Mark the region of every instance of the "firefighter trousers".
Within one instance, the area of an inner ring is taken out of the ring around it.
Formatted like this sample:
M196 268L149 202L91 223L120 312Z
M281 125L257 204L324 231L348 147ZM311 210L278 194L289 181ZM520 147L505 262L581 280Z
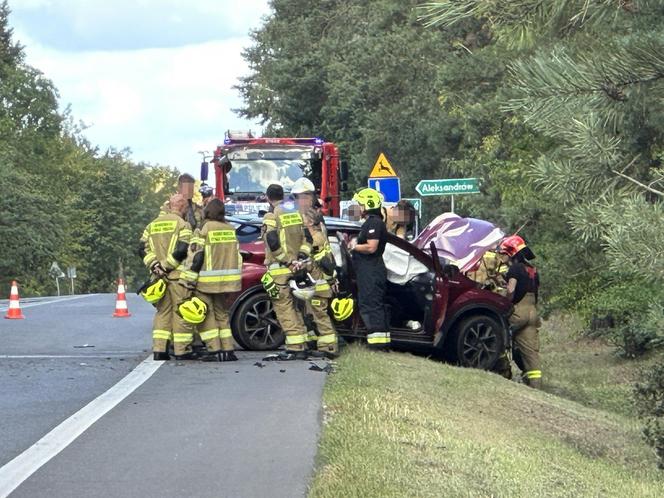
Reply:
M286 336L286 350L296 352L304 350L307 337L306 329L304 323L301 313L296 309L294 298L289 284L290 274L276 275L273 278L279 290L278 296L272 300L275 312L280 325Z
M367 330L367 342L370 347L383 348L390 345L389 323L385 304L385 298L387 282L387 271L383 262L382 258L354 259L354 267L357 279L359 312Z
M167 281L167 289L165 294L162 298L156 305L156 313L153 322L153 352L162 353L168 352L168 342L172 340L175 355L178 356L191 352L191 343L193 339L193 327L182 319L176 310L178 305L188 297L188 292L185 288L174 281Z
M541 369L539 335L539 329L541 322L537 312L535 295L531 293L527 293L521 301L515 305L515 309L509 320L513 331L513 353L517 364L523 371L526 383L530 386L536 388L540 388L542 375Z
M203 322L198 325L198 332L201 339L205 344L208 352L213 353L224 351L234 351L233 339L230 325L227 301L227 294L223 293L208 294L197 291L195 295L207 304L207 313Z
M330 353L338 353L338 342L335 328L329 315L328 316L329 297L314 296L308 304L309 311L312 315L317 327L318 334L316 338L316 346L317 350Z

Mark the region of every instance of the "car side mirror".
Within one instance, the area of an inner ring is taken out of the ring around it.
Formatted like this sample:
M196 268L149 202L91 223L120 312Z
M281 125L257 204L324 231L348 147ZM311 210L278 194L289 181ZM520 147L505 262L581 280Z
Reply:
M348 185L347 181L341 181L340 186L340 191L343 192L347 192L348 190Z

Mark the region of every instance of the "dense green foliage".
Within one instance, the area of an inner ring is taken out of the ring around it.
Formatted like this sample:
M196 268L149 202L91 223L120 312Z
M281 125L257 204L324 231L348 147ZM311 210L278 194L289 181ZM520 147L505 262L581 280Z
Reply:
M625 300L639 307L617 318L624 323L643 314L657 298L639 300L639 286L658 287L662 281L664 234L658 183L662 178L660 162L664 125L661 109L663 62L661 55L662 1L569 0L501 2L474 0L429 2L381 0L368 7L360 0L305 2L298 0L272 0L273 13L253 35L254 43L244 54L253 71L238 86L246 102L240 114L263 121L271 134L320 134L341 144L344 155L350 156L356 186L360 185L378 151L386 151L401 174L404 195L414 195L413 187L420 178L480 176L483 180L483 195L462 197L458 204L460 213L494 220L508 231L519 230L535 248L542 275L545 309L576 308L588 316L621 306L621 290L629 280L629 291L638 296ZM424 205L427 218L448 208L448 198L427 198ZM640 323L631 321L628 328L640 327Z
M8 21L9 10L6 2L0 2L0 193L0 238L4 255L0 259L0 293L7 297L11 280L19 280L24 295L54 294L56 286L49 274L50 265L56 260L64 271L69 266L77 266L76 292L112 291L121 269L130 282L144 278L142 263L135 253L136 245L143 228L157 213L164 196L163 188L172 189L176 175L173 169L134 164L127 158L127 154L113 151L101 153L85 141L69 115L58 111L57 91L45 76L25 63L22 48L13 41Z

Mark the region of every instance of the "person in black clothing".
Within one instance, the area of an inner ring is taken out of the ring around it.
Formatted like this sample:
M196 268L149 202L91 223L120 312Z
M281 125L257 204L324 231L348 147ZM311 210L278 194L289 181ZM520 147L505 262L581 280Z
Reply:
M539 285L539 276L537 270L530 262L535 257L532 251L521 237L514 235L504 239L500 244L498 253L505 258L509 268L505 276L507 283L507 296L514 303L514 311L509 320L513 335L513 358L522 371L526 383L531 387L540 388L542 375L539 348L539 329L541 322L537 312L537 305ZM497 368L506 376L509 366L502 357Z
M382 202L380 194L376 190L369 188L365 188L356 193L353 199L361 206L365 220L359 235L351 243L349 248L352 252L353 266L357 278L359 311L367 330L367 342L370 347L376 349L387 349L390 344L389 322L384 302L387 282L387 271L382 257L385 249L387 234L387 230L382 217L381 208Z

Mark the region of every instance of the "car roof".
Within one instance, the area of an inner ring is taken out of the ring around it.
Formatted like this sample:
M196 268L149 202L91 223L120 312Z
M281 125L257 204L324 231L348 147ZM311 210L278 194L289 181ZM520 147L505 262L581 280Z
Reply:
M354 222L342 219L343 218L325 216L324 219L327 229L359 230L361 225L357 222ZM263 218L252 215L230 215L225 217L228 222L233 222L248 225L260 226L263 222Z

